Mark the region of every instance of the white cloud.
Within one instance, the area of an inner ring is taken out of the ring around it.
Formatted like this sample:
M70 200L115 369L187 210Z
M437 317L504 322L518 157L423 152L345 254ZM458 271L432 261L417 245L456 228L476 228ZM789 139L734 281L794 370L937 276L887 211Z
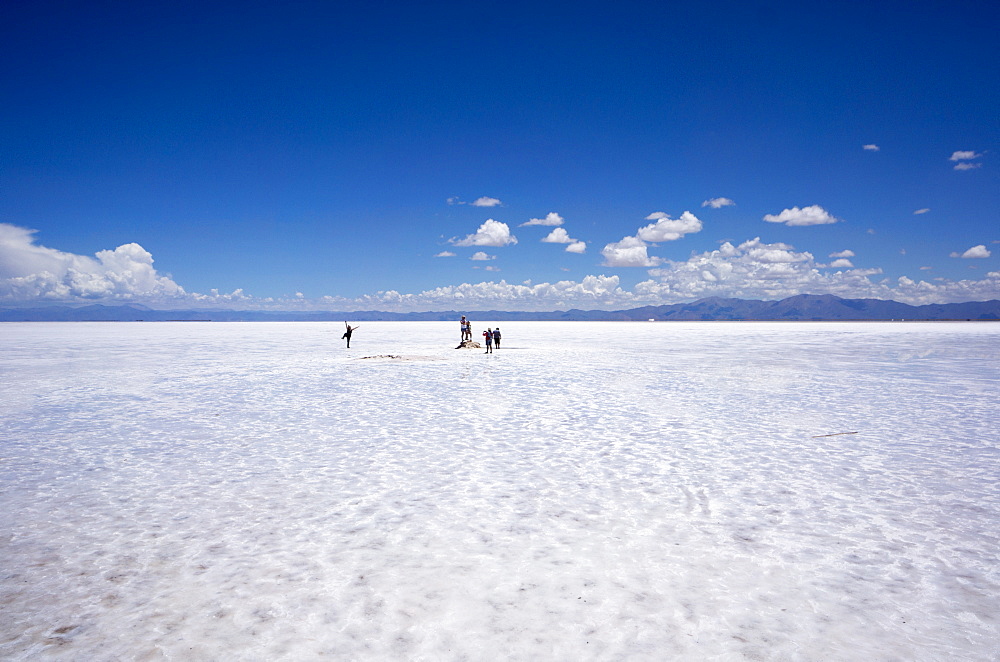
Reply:
M490 255L482 251L477 251L468 259L475 261L486 261L496 259L496 256Z
M485 196L479 198L472 202L472 206L481 207L492 207L499 206L502 204L499 199Z
M925 214L931 211L929 208L920 208L922 209L918 209L913 212L914 215L920 215Z
M465 309L490 308L501 310L546 310L575 308L598 309L615 308L633 299L632 294L621 289L618 276L588 275L578 282L572 281L517 285L505 281L443 286L413 294L402 294L396 291L387 291L356 299L327 299L326 309L372 309L405 311L416 310L446 310L460 307Z
M701 207L710 207L716 209L728 206L735 206L735 202L729 198L723 197L714 198L703 201Z
M457 255L456 254L450 251L443 251L438 253L433 257L454 257Z
M98 251L93 258L64 252L37 245L34 240L35 231L10 224L0 223L0 299L65 301L80 299L130 301L141 297L172 298L185 296L183 288L168 277L159 275L153 265L152 255L136 243L124 244L113 250Z
M662 258L649 256L647 242L654 243L676 240L689 233L697 232L702 229L702 222L690 212L686 210L679 219L671 219L669 215L663 212L654 212L647 216L645 220L655 220L656 222L638 229L637 236L626 236L620 241L607 244L602 251L604 259L603 265L613 267L654 267L662 263Z
M656 243L677 240L686 234L699 232L702 228L702 222L689 211L685 211L679 219L672 219L666 214L662 212L656 212L647 216L646 220L656 219L656 222L639 229L636 236L645 242Z
M484 270L492 272L499 272L501 268L491 265L487 265L489 266L484 267Z
M637 284L631 291L622 289L617 276L589 275L578 281L514 285L504 281L444 286L411 294L390 290L353 298L338 296L269 298L252 297L239 288L228 294L212 289L207 294L187 293L169 278L155 273L150 254L136 244L126 244L113 251L101 251L93 257L79 256L37 245L30 230L0 223L0 301L33 302L136 302L162 309L209 308L245 310L304 311L383 310L400 312L456 309L492 309L537 311L576 308L609 310L689 301L706 296L776 299L803 293L832 294L848 298L892 299L916 305L1000 298L1000 272L994 270L980 280L914 280L904 276L893 281L882 277L879 269L853 269L832 271L817 263L811 254L782 243L767 244L755 239L736 246L727 242L714 251L694 255L685 261L672 262L646 256L644 241L632 236L622 240L642 250L636 259L625 260L627 266L657 266L649 271L650 279ZM487 262L476 262L492 272L498 269ZM621 252L611 252L611 258L623 257Z
M959 161L954 167L955 170L964 171L980 168L983 164L979 163L969 163L968 161L980 158L985 154L969 150L964 151L955 151L949 158L950 161Z
M531 226L559 226L563 224L564 220L560 215L554 212L549 212L544 219L533 218L524 223L520 224L520 227Z
M545 237L540 241L547 243L557 243L566 244L571 243L576 240L570 238L565 228L558 227L554 229Z
M997 298L1000 293L1000 284L995 280L942 281L938 284L902 277L893 282L888 279L872 280L881 275L881 270L849 268L843 271L825 272L809 252L796 252L785 244L764 244L758 238L735 246L727 241L717 250L695 255L682 262L666 261L662 267L648 271L654 279L637 284L632 293L636 301L656 301L668 303L712 296L777 299L804 293L817 294L831 294L847 298L867 298L890 299L914 304L954 302ZM769 261L761 256L775 257L787 253L792 259L785 261Z
M951 253L949 257L958 258L974 259L979 258L988 258L991 256L991 252L983 245L977 245L966 250L965 252L960 254L956 252Z
M470 205L478 207L489 207L502 206L501 200L487 196L483 196L470 203L464 202L459 196L453 196L448 198L447 199L447 205Z
M854 266L852 262L848 259L844 258L840 258L835 260L828 265L832 268L853 268Z
M867 151L876 151L874 152L880 151L880 149L878 145L874 144L865 144L867 145L863 145L863 149Z
M573 253L584 253L586 248L586 242L580 241L570 237L564 228L556 227L545 237L541 241L547 243L567 244L565 251Z
M848 249L842 251L836 252L829 254L829 257L836 258L847 258L854 257L855 253Z
M784 209L780 214L774 215L769 214L764 216L763 220L774 223L782 223L788 226L808 226L837 223L840 219L832 216L828 212L818 205L812 205L800 209L798 206L788 209Z
M769 245L760 245L753 247L746 251L747 261L765 264L787 264L812 260L812 255L808 253L797 253L791 250L792 247L782 244L773 244Z
M452 238L449 242L456 246L464 247L473 246L481 246L500 247L517 243L517 239L510 232L509 225L489 218L478 229L476 233L468 235L463 239Z
M618 276L588 276L580 281L515 285L503 281L442 287L413 294L390 291L358 299L326 300L323 310L435 310L487 308L517 310L618 309L683 302L709 296L775 299L801 294L831 294L847 298L891 299L912 304L959 302L1000 298L1000 272L992 272L986 279L953 281L945 279L931 282L903 277L893 280L882 278L880 269L848 269L832 271L822 269L808 252L795 252L793 247L782 244L765 244L755 239L736 246L727 242L717 250L695 255L685 261L664 263L660 268L650 270L651 279L638 284L630 291L621 289ZM773 251L793 253L797 260L788 262L764 262L751 256Z
M647 246L645 242L637 237L626 236L621 241L607 244L601 252L604 259L604 266L615 267L654 267L661 263L662 259L647 255Z

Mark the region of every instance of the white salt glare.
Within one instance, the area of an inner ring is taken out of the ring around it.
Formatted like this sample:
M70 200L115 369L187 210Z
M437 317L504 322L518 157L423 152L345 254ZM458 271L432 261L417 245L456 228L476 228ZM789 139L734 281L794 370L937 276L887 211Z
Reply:
M1000 659L1000 432L1000 323L502 323L503 342L494 354L458 349L458 322L361 322L347 350L339 323L6 323L0 327L0 658L7 660L918 660ZM496 322L475 320L475 336Z

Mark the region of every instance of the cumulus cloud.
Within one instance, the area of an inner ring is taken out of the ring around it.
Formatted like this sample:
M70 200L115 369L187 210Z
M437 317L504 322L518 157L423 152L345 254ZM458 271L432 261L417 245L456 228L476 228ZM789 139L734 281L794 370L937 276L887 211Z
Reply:
M880 269L848 268L842 271L824 271L809 252L797 252L785 244L765 244L758 238L737 245L726 242L717 250L694 255L686 261L668 261L662 266L648 272L654 279L636 284L632 294L639 300L658 299L662 302L685 301L709 296L778 299L803 293L830 294L847 298L870 298L889 299L916 304L980 300L994 298L1000 293L1000 283L992 279L930 282L901 277L894 282L888 279L872 280L882 274ZM788 255L782 262L773 259L778 255Z
M661 263L662 259L649 256L647 252L647 244L637 237L627 236L620 241L607 244L601 251L604 261L603 265L611 267L655 267Z
M661 258L648 255L648 243L655 244L661 242L677 240L686 234L701 231L702 222L690 212L686 211L677 219L673 219L665 212L655 212L648 215L645 220L652 220L656 222L638 229L637 236L626 236L620 241L607 244L602 250L603 265L613 267L654 267L662 263Z
M477 251L468 259L475 261L487 261L491 260L496 259L496 256L492 256L482 251Z
M975 246L968 249L963 253L952 252L949 257L958 258L972 259L983 258L988 258L991 256L991 252L983 244Z
M880 151L880 149L878 145L874 144L866 144L862 146L864 150L869 151L876 151L874 152Z
M649 271L650 279L639 283L630 291L622 289L617 276L588 276L580 281L515 285L503 281L443 287L412 294L401 294L395 291L327 304L325 309L436 310L486 308L521 310L545 310L575 308L616 309L683 302L709 296L778 299L799 294L831 294L847 298L873 298L897 300L915 305L1000 298L1000 272L991 272L985 279L953 281L942 279L931 282L903 276L894 280L883 278L879 269L845 268L833 271L818 264L811 254L784 244L765 244L758 238L736 245L726 242L716 250L694 255L685 261L668 261Z
M435 257L454 257L457 255L456 254L450 251L442 251L433 256Z
M520 224L520 227L531 226L559 226L563 224L564 220L557 212L550 212L543 218L533 218L524 223Z
M390 290L355 299L340 299L328 298L326 309L340 308L394 310L446 310L460 307L465 309L488 308L531 311L574 308L599 309L615 308L632 300L632 294L621 288L618 276L589 275L578 281L563 281L532 284L512 284L504 281L444 286L411 294Z
M462 239L453 238L448 241L454 245L460 247L479 246L500 247L517 243L517 239L510 232L509 225L489 218L478 228L477 232L469 235Z
M655 243L678 240L686 234L702 231L702 222L689 211L685 211L678 219L672 219L666 214L662 212L656 212L647 216L645 220L655 220L655 223L640 228L637 233L637 237L645 242Z
M961 162L954 166L954 170L961 171L976 169L981 167L982 163Z
M457 309L495 309L537 311L576 308L610 310L689 301L706 296L777 299L798 294L832 294L848 298L891 299L917 305L1000 298L1000 272L992 271L980 280L916 280L905 276L894 280L882 277L880 269L860 269L817 264L812 254L781 243L766 244L756 239L737 245L726 242L717 250L693 255L685 261L666 261L645 255L645 243L636 237L627 237L621 242L642 250L623 262L628 266L651 266L648 279L625 291L616 276L590 275L578 281L513 285L504 281L444 286L411 294L390 290L353 298L339 296L267 298L253 297L239 288L228 294L211 289L207 294L188 293L170 279L152 270L152 256L136 244L128 244L86 258L37 245L30 230L0 223L0 301L139 302L158 308L222 308L242 310L306 311L381 310L402 312ZM475 265L492 272L498 269L484 260ZM612 252L612 259L623 255Z
M780 213L776 215L769 214L764 216L763 220L774 223L782 223L788 226L807 226L829 224L835 223L841 220L830 214L819 205L813 205L802 208L796 207L785 209Z
M545 237L540 241L547 243L559 243L563 244L572 243L574 240L570 238L567 232L564 228L559 227L554 229Z
M793 247L782 243L754 246L748 249L746 255L749 261L764 264L787 264L812 260L812 255L808 253L797 253L792 250Z
M79 299L129 301L141 297L172 298L185 296L183 288L168 277L160 275L153 266L153 256L138 244L128 243L111 250L103 250L90 257L63 252L36 244L33 236L36 231L10 224L0 223L0 300L36 300L67 301Z
M708 207L717 209L728 206L735 206L735 202L729 198L723 197L717 197L719 198L714 198L703 201L701 207Z
M920 208L922 209L918 209L913 212L914 215L920 215L925 214L931 211L929 208Z
M569 236L565 229L561 227L555 228L545 237L541 241L547 243L567 244L566 252L577 253L584 253L586 248L586 243L575 239Z
M835 260L828 265L833 268L853 268L854 266L852 262L848 259L844 258L840 258Z
M502 204L500 200L496 198L484 196L478 198L470 204L473 206L480 207L492 207L499 206Z
M842 251L836 252L829 254L829 257L834 258L847 258L854 257L855 253L848 249Z

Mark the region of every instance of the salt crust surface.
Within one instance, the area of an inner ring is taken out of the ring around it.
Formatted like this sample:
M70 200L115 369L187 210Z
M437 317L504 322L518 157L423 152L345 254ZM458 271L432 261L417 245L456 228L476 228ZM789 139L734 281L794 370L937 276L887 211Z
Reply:
M1000 659L1000 440L998 436L1000 325L964 323L508 323L496 354L454 350L458 323L367 323L344 348L340 323L0 324L0 658L6 660L932 660ZM376 355L435 358L421 361L357 360Z

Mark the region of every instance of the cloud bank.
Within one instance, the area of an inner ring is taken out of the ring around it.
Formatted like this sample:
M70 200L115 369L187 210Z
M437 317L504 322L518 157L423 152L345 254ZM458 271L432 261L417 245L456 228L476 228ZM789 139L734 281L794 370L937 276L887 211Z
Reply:
M809 252L796 252L792 247L782 244L765 244L757 238L737 245L725 241L718 250L695 255L683 262L667 261L664 266L649 272L654 279L637 284L633 293L640 298L655 298L665 302L679 302L709 296L767 299L779 299L803 293L830 294L846 298L866 298L891 299L915 305L990 299L1000 295L1000 279L991 277L976 281L916 281L904 276L892 281L888 279L872 280L881 274L881 269L840 269L838 265L820 265Z
M601 254L630 266L647 267L649 278L626 290L616 275L588 275L577 281L514 285L503 280L445 286L410 294L391 290L355 298L328 296L311 299L297 295L286 298L257 298L239 289L227 294L212 290L205 294L186 292L180 285L155 270L151 254L134 242L96 253L94 257L75 255L36 244L33 230L0 223L0 304L75 303L139 303L162 309L224 308L250 310L382 310L403 312L427 310L472 309L549 310L575 308L612 309L685 302L708 296L766 299L778 299L797 294L832 294L847 298L891 299L916 305L1000 298L1000 271L990 271L982 280L917 280L904 276L893 280L881 277L881 269L854 268L847 258L854 255L849 249L831 254L835 261L821 265L812 254L783 243L765 243L757 238L738 244L724 242L719 248L676 261L648 256L648 244L636 236L608 245ZM990 252L982 243L955 257L990 258ZM488 271L496 271L489 255L481 251L472 256ZM496 237L486 230L473 236Z
M36 231L0 222L0 300L130 300L142 297L159 299L182 298L185 294L184 289L169 277L159 275L154 268L152 255L136 243L128 243L111 250L98 251L93 258L64 252L35 244L34 235Z

